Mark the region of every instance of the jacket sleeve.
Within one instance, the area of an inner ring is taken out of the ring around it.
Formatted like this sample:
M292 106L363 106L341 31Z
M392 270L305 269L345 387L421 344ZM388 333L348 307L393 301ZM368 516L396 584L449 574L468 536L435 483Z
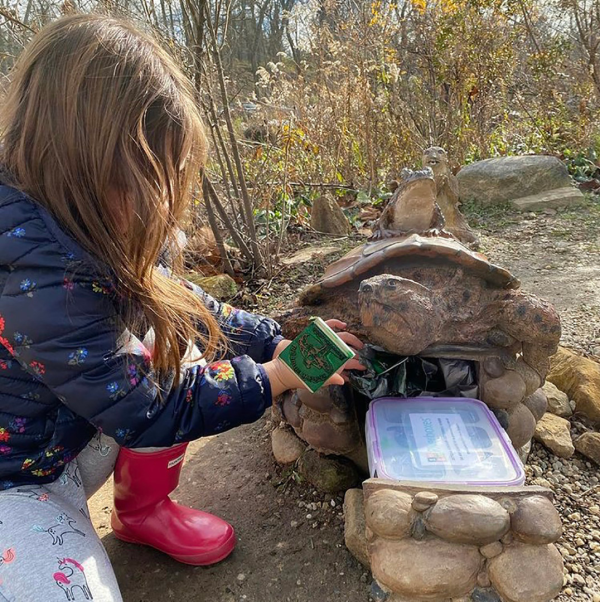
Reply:
M27 260L15 261L0 297L0 341L15 357L24 368L53 391L63 404L126 447L166 446L212 434L258 419L272 402L269 381L262 366L247 354L231 359L185 369L179 385L155 382L148 350L130 335L123 335L114 294L109 285L85 274L83 268L65 269L68 254L61 257L62 248L43 240L36 246L23 247ZM253 325L254 337L243 339L238 349L253 353L256 358L267 357L276 328L258 317Z
M241 355L247 355L256 361L264 363L272 359L276 346L284 338L281 334L281 328L278 323L270 318L235 308L226 303L217 301L198 286L188 281L184 281L181 283L200 297L208 309L213 313L229 342L227 357L231 358Z

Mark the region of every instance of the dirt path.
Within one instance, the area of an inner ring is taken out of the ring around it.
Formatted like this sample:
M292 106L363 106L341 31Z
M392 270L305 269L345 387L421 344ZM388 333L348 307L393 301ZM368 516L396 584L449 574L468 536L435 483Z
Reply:
M114 565L126 602L162 602L170 600L208 602L366 602L371 577L344 548L340 498L314 494L312 489L295 481L295 472L284 473L274 463L270 454L268 418L259 422L191 445L178 496L180 502L218 513L235 525L240 541L232 557L219 565L208 569L185 567L156 552L117 541L111 533L108 519L112 501L109 483L91 501L92 516ZM595 205L581 211L533 217L519 215L469 216L479 226L484 251L495 261L513 270L522 280L525 289L545 297L556 305L563 319L565 343L589 354L600 352L600 206ZM287 306L301 287L319 275L330 258L284 268L274 281L265 284L255 298L260 310L275 312ZM590 493L578 504L563 495L562 484L552 482L552 463L541 467L557 494L567 528L565 542L591 518L585 509L600 502L600 493ZM585 585L575 583L559 600L593 600L584 590ZM583 482L595 477L596 469L575 458L582 468L577 477ZM575 526L566 516L575 510L582 514L582 526ZM340 249L352 246L350 241L321 241L317 244L337 245Z

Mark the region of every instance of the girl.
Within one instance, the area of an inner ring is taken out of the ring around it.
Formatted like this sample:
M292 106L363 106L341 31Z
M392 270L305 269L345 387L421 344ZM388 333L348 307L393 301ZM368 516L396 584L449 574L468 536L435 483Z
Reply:
M216 302L197 287L177 278L172 268L157 267L164 249L172 249L193 181L204 161L206 142L192 91L173 61L154 41L121 22L100 16L78 15L58 20L40 32L19 59L2 112L0 138L0 599L23 602L88 599L98 601L121 600L114 574L89 519L86 501L114 470L115 503L111 521L115 536L128 542L150 545L185 563L204 566L224 559L236 545L232 526L215 516L177 505L167 497L177 486L187 442L257 420L278 394L301 385L277 357L286 344L275 321ZM356 347L362 346L354 336L342 332L343 340ZM343 383L339 373L329 383ZM330 326L345 327L332 319ZM346 367L359 367L354 359Z

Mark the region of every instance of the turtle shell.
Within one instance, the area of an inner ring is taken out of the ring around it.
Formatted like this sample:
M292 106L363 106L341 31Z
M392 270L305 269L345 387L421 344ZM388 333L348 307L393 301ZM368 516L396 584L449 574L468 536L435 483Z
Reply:
M516 289L520 287L520 281L507 270L491 263L484 255L469 250L453 238L431 237L412 234L402 237L373 241L354 249L340 259L329 266L320 280L303 292L300 298L301 303L318 299L325 290L335 288L352 281L386 261L393 259L400 264L420 264L425 266L431 261L431 267L442 264L453 264L461 267L468 273L479 278L497 288Z

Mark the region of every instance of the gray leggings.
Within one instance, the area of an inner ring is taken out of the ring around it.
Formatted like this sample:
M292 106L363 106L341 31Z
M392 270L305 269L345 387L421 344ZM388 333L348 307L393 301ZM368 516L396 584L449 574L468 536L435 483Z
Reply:
M115 441L103 435L96 435L84 451L68 465L60 479L46 486L37 485L21 486L0 492L0 602L65 602L91 600L95 602L123 602L112 567L102 544L90 520L87 501L104 483L113 471L119 448Z

